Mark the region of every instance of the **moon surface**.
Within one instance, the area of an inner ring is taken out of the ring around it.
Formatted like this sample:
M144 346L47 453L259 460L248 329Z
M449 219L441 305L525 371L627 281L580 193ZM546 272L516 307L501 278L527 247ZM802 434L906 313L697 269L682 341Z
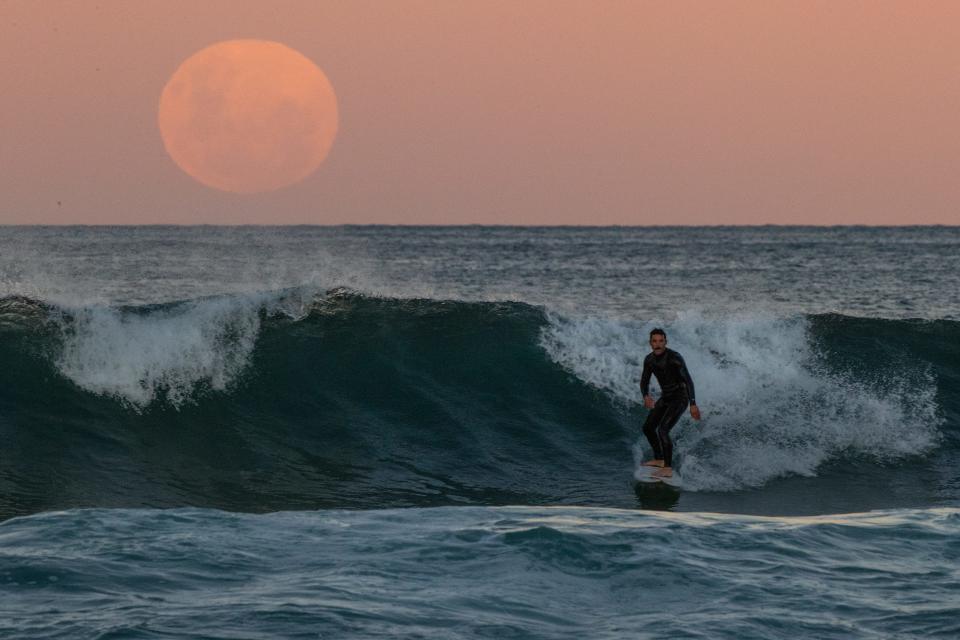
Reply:
M337 99L331 84L321 69L302 54L280 43L262 40L232 40L217 43L199 51L184 61L168 81L161 94L158 117L160 131L166 150L179 167L202 184L229 192L252 193L275 190L300 181L315 171L328 155L338 129Z

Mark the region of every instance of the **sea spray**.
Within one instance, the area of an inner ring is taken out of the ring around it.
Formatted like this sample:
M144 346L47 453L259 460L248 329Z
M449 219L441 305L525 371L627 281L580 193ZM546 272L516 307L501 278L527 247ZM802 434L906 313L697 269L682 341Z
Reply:
M764 314L712 316L688 311L669 321L632 322L592 317L575 319L552 314L540 340L551 357L585 382L608 392L615 403L641 405L639 385L643 357L649 352L648 335L653 326L666 327L670 346L683 354L694 379L704 420L699 424L687 419L673 432L686 490L732 490L758 486L789 473L813 477L821 465L840 456L865 456L883 463L928 452L939 440L941 422L936 401L936 381L927 375L926 383L909 389L896 378L903 373L895 370L874 387L828 367L810 333L809 318L779 318ZM635 450L638 465L644 455L645 442L639 442Z
M160 396L175 407L191 399L198 386L203 385L217 391L225 391L248 364L260 330L262 315L281 313L293 317L302 317L307 304L299 290L208 298L159 307L154 305L143 308L119 308L104 306L92 306L64 310L60 315L62 350L56 362L59 371L81 388L92 393L111 396L140 409L144 408Z

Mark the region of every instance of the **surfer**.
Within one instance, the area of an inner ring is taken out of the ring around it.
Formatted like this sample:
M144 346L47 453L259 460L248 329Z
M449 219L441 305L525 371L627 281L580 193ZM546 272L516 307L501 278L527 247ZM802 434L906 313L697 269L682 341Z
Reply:
M644 360L640 386L646 408L651 409L643 426L643 431L653 450L654 459L643 462L644 466L661 467L651 474L657 477L673 477L672 462L673 447L669 433L689 404L691 418L700 420L700 411L696 404L694 385L682 356L677 352L667 348L667 338L663 329L655 328L650 332L649 341L652 351ZM655 401L649 394L649 386L651 374L655 375L661 388L661 397Z

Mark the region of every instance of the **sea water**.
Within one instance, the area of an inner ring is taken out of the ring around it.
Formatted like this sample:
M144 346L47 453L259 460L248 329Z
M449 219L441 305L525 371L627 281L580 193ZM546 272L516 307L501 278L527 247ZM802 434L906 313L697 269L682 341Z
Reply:
M356 638L565 637L815 638L952 637L960 636L960 228L950 228L74 227L0 227L0 636L7 638ZM651 328L662 327L691 370L704 420L682 419L672 433L684 490L634 482L637 465L647 455L638 379Z

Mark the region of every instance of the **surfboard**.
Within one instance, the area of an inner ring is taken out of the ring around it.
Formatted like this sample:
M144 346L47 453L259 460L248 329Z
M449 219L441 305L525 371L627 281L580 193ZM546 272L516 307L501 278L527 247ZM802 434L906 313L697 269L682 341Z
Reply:
M636 471L634 476L637 481L650 484L663 484L678 488L682 487L682 478L676 470L673 471L673 476L664 478L651 475L659 468L655 467L640 466Z

